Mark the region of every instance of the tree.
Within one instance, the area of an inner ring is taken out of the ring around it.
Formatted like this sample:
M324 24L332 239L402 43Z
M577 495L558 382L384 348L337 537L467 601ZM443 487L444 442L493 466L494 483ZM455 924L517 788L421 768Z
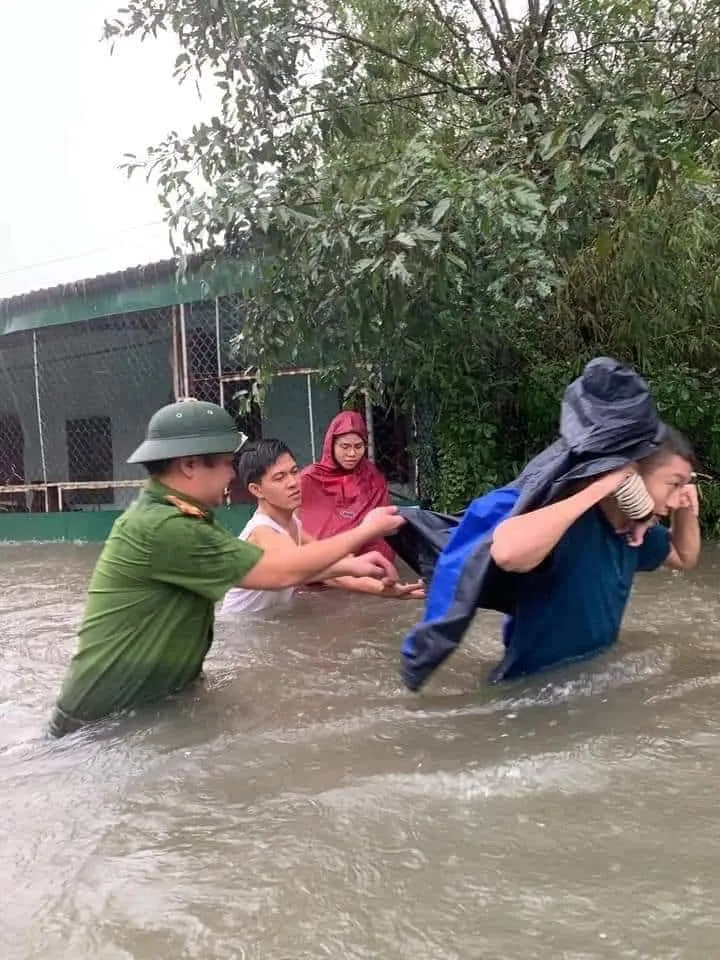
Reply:
M249 300L243 342L265 369L308 351L339 378L351 364L362 383L392 385L407 396L431 393L437 403L442 470L438 488L444 506L454 506L507 471L548 438L554 427L559 389L592 352L614 350L660 374L670 340L690 365L702 351L718 352L712 327L720 303L711 265L720 226L716 179L720 100L719 8L708 0L662 3L646 0L529 0L520 14L499 0L279 0L128 0L126 9L105 26L107 38L172 30L182 48L175 68L180 81L195 73L213 78L219 97L218 112L184 139L174 131L142 160L128 159L154 172L178 251L215 246L232 255L250 255L259 263L262 278ZM682 332L702 315L702 347L686 348ZM651 247L653 269L642 270L643 296L631 289Z

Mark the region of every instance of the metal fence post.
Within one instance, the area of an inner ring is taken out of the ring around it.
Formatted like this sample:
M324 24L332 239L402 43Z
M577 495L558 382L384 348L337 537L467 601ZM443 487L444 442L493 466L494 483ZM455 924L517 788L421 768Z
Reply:
M217 373L219 382L223 376L222 354L221 324L220 311L220 303L219 298L215 297L215 327L216 347Z
M38 425L40 449L42 477L44 489L45 512L49 512L49 503L47 483L47 472L44 433L41 411L38 352L37 332L34 328L32 332L33 356L33 365L34 387L37 421Z
M307 393L308 413L311 449L312 462L316 462L316 446L315 433L314 412L312 390L312 374L308 372L306 377L307 385Z
M364 390L364 400L365 416L368 438L368 445L367 456L371 463L376 463L375 439L375 435L373 417L373 408L369 392Z
M188 356L186 327L185 306L182 302L179 306L180 320L180 335L182 363L182 385L184 398L187 398L189 394L189 377Z
M175 401L179 400L181 393L181 372L179 368L179 354L177 305L173 305L171 309L171 314L170 318L172 338L171 348L172 352L171 360L173 388L173 396Z

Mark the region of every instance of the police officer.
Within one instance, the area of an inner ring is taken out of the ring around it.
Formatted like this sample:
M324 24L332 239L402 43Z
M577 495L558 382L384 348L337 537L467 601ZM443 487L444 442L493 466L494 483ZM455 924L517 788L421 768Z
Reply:
M52 719L51 732L57 737L115 713L161 700L190 686L199 676L213 639L214 606L232 586L258 590L284 589L310 580L341 576L369 576L398 579L393 566L379 553L350 557L366 543L394 533L404 522L393 507L376 508L355 530L299 547L289 540L270 552L234 537L215 520L212 509L223 504L225 491L234 476L234 456L244 440L228 412L214 404L190 399L162 407L149 421L146 438L127 462L143 464L150 476L138 498L115 522L91 576L77 650L69 665Z

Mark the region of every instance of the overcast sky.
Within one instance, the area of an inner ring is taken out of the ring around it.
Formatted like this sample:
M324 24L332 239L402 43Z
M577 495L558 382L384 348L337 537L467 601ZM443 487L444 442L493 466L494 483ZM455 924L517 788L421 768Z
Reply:
M123 4L115 0L0 0L0 116L3 122L0 155L0 298L165 258L171 254L154 190L137 174L130 181L118 168L124 152L140 152L171 129L187 130L203 113L193 86L178 87L171 75L176 51L172 40L120 43L113 54L100 37L104 18Z

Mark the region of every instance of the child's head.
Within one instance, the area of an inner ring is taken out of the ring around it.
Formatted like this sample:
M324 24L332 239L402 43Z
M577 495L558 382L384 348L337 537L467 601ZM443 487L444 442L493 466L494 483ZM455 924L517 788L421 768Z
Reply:
M276 439L264 439L246 443L240 453L237 469L238 479L242 489L246 491L261 504L264 502L279 509L295 511L301 504L301 487L298 467L292 452L284 442Z

